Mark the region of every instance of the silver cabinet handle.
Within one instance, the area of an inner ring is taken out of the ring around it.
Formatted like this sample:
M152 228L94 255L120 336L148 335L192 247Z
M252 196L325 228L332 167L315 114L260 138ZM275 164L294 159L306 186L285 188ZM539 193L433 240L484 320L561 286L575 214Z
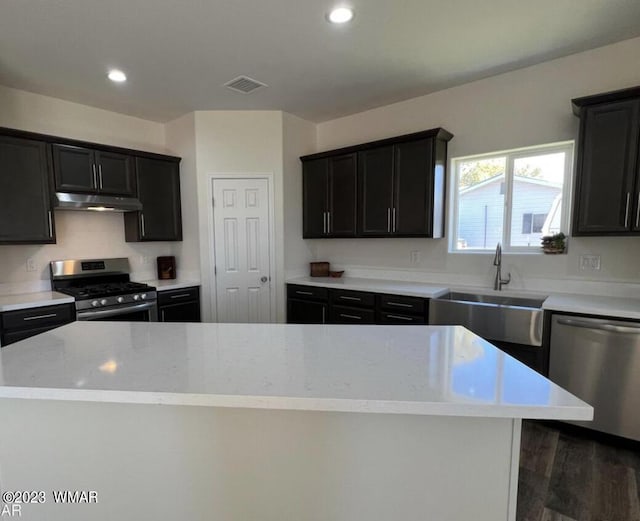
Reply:
M356 301L360 302L361 300L362 299L358 297L346 296L340 296L339 299L344 300Z
M396 209L394 206L393 211L393 221L392 230L395 234L396 230L397 232L396 227Z
M346 314L341 313L339 316L343 318L346 318L358 320L362 320L362 317L354 315Z
M330 211L327 211L327 233L330 233L331 231L331 222L330 217L331 219L331 215Z
M386 304L390 306L400 307L407 308L413 308L413 305L409 304L387 301Z
M401 320L406 321L413 321L413 319L412 318L396 315L391 314L387 314L388 319L389 318Z
M326 322L325 316L326 314L326 308L324 305L322 308L322 324L325 324Z
M391 208L388 208L387 211L387 232L391 232Z
M323 212L323 232L324 234L328 233L327 226L327 211Z
M93 187L96 188L97 188L97 175L95 162L93 165L92 163L93 181Z
M635 227L637 228L640 227L640 192L638 192L637 200L636 217Z
M141 211L140 215L141 229L141 236L143 237L146 235L145 224L144 214Z
M57 317L57 313L53 313L49 314L41 315L29 317L24 317L23 320L26 321L38 320L42 319L51 318Z
M640 327L626 326L619 326L606 323L582 321L583 320L565 319L558 319L557 322L560 325L564 325L572 327L599 330L610 332L633 334L640 334Z
M190 295L189 293L185 293L185 294L174 295L170 296L171 299L182 298L189 297Z
M99 187L102 191L103 187L103 179L102 168L101 164L99 164L98 169Z
M53 238L53 227L52 216L52 212L50 209L48 212L48 219L49 233L49 237L52 238Z
M296 294L303 295L307 295L312 296L313 294L312 292L304 291L300 291L298 290L297 289Z
M165 322L165 310L163 310L165 309L161 310L161 321L164 322Z
M627 227L628 225L629 214L630 198L631 195L630 192L627 192L626 197L625 217L624 226Z

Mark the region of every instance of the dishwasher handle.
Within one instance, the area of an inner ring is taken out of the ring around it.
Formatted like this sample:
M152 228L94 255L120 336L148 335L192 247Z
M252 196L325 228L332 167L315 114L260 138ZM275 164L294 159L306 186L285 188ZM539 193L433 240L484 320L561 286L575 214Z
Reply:
M636 334L640 335L640 326L636 327L632 326L622 326L601 322L571 319L557 319L558 324L572 327L581 328L626 334Z

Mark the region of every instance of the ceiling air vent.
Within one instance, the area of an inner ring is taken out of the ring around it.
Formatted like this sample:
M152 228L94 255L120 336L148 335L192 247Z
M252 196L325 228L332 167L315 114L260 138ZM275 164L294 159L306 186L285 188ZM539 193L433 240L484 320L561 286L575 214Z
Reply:
M235 91L243 93L249 93L258 89L262 87L267 87L267 85L258 81L253 79L246 76L240 76L224 84L228 88Z

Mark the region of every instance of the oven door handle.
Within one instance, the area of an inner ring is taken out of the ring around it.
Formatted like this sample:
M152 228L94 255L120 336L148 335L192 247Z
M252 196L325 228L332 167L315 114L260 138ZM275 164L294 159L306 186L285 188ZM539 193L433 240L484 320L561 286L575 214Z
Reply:
M77 312L76 316L78 320L90 320L124 314L131 312L140 311L151 309L156 306L156 302L148 302L131 306L121 307L116 309L104 310L90 310Z

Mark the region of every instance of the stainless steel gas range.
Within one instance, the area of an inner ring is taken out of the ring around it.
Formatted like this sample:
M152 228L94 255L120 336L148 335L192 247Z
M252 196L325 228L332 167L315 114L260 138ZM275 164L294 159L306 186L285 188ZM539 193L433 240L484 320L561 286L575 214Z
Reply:
M156 287L130 281L130 266L127 258L68 260L50 262L51 281L53 290L73 296L75 300L77 320L142 321L154 322L158 320Z

